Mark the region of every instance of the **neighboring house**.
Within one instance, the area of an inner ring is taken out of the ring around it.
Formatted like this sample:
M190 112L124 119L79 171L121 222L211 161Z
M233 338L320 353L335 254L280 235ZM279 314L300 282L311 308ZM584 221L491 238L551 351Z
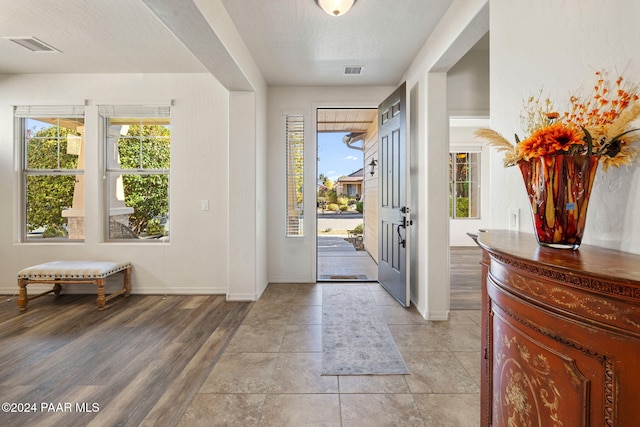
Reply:
M338 179L334 185L334 187L338 196L342 195L346 195L350 197L360 199L363 194L363 180L364 178L363 167L347 176L344 176Z

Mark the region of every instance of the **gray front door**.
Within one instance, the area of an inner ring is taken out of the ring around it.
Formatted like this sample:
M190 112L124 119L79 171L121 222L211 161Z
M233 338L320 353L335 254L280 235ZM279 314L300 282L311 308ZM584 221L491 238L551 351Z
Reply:
M407 203L407 164L406 83L403 84L378 106L379 199L379 243L378 281L401 304L406 307L410 305L410 294L407 250L409 246L408 242L409 210Z

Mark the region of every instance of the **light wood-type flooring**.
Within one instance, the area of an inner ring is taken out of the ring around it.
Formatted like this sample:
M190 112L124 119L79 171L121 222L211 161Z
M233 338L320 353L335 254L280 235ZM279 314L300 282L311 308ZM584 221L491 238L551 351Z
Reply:
M452 318L446 322L427 322L413 309L403 309L375 283L353 283L370 289L412 374L404 376L342 377L320 376L322 288L332 284L271 284L256 303L226 303L223 296L135 296L116 300L112 308L103 312L96 311L95 295L46 296L29 303L28 312L19 314L14 297L4 296L0 302L0 401L15 404L11 409L22 412L0 412L0 426L215 426L298 426L311 421L324 425L347 426L383 424L441 426L475 426L479 418L480 315L479 310L479 250L474 248L452 249ZM472 286L477 273L477 290Z

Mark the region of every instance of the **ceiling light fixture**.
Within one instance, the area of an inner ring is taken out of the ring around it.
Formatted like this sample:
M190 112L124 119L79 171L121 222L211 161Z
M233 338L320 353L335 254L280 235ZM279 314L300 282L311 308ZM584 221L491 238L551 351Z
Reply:
M348 12L357 0L315 0L319 7L323 9L327 14L334 16L339 16L343 15Z

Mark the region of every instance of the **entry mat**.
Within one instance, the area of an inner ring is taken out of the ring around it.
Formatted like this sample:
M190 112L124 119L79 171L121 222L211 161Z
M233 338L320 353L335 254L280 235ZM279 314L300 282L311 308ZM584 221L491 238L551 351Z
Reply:
M323 350L322 367L322 375L385 375L410 373L368 287L361 285L332 285L323 287L322 308L322 346Z

